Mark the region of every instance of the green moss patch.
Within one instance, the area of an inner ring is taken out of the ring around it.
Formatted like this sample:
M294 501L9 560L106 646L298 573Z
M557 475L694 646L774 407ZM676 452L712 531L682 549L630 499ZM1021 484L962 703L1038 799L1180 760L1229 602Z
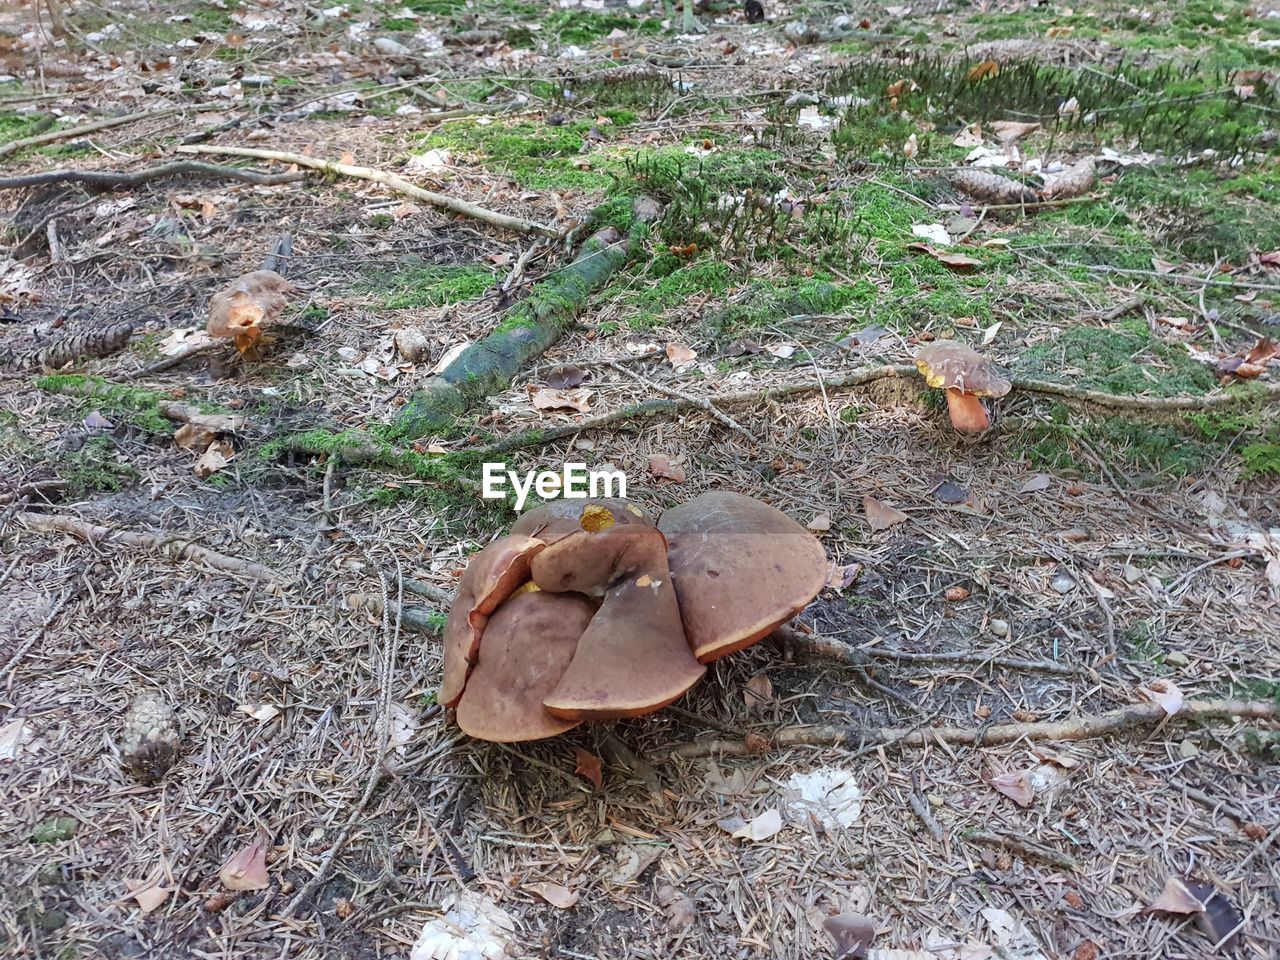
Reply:
M1119 327L1076 327L1066 330L1053 341L1036 345L1022 353L1012 367L1018 375L1065 383L1069 382L1119 395L1142 395L1158 397L1203 394L1216 385L1215 376L1205 365L1193 360L1181 347L1152 340L1143 325L1133 323Z
M441 266L424 264L401 269L393 273L383 273L370 278L361 284L361 289L382 296L381 309L394 310L440 306L477 299L484 295L495 282L492 270L477 266Z

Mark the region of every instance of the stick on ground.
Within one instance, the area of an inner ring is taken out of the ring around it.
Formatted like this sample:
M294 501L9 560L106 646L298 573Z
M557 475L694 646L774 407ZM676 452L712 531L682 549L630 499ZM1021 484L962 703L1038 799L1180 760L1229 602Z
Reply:
M431 205L496 226L527 234L535 233L554 238L561 237L561 231L554 227L489 210L465 200L426 190L386 171L307 156L301 154L262 149L218 146L188 145L175 148L180 153L232 156L278 161L327 173L380 183L394 191Z
M228 179L256 185L273 185L294 182L306 178L302 173L265 174L230 166L183 160L132 172L67 169L0 179L0 189L17 189L63 183L81 183L102 189L137 186L153 180L179 176L187 176L203 179Z
M123 545L162 553L172 558L199 563L218 571L247 577L269 583L285 583L285 577L265 566L242 558L225 555L182 538L167 534L156 534L123 530L115 530L73 517L25 512L17 514L15 519L31 531L64 533L98 545Z

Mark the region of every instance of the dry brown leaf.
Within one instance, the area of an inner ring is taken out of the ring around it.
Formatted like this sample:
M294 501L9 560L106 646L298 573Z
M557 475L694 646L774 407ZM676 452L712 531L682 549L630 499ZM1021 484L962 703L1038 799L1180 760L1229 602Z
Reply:
M547 386L556 389L571 389L579 386L588 378L588 372L582 368L571 364L562 364L551 369L544 378Z
M536 882L523 885L525 889L537 895L550 904L560 909L568 909L574 906L579 898L579 893L556 883Z
M678 370L691 364L699 354L684 343L672 342L667 344L665 349L666 355L673 368Z
M1018 493L1028 493L1041 491L1047 489L1052 483L1052 477L1046 474L1037 474L1026 481L1020 489Z
M819 513L810 519L806 525L807 529L816 534L820 534L830 531L831 527L831 519L829 515L825 513Z
M1190 889L1185 881L1178 877L1170 877L1161 893L1145 908L1145 912L1165 912L1183 915L1203 912L1206 904Z
M578 388L570 390L560 390L552 388L530 388L531 399L535 409L543 410L572 409L581 413L589 412L591 408L589 400L593 392L588 388Z
M1003 773L989 779L986 782L994 789L1013 800L1021 806L1026 807L1034 800L1034 791L1029 781L1028 776L1028 770Z
M648 464L648 468L651 474L657 478L671 480L678 483L683 483L686 479L686 473L682 466L661 455L650 455Z
M1263 336L1248 352L1244 358L1247 363L1254 364L1264 364L1280 355L1280 343Z
M148 914L164 904L172 892L174 888L166 888L145 880L137 880L125 878L124 883L129 893L137 902L143 914Z
M825 588L838 591L848 588L857 578L862 568L862 564L857 563L847 565L833 564L828 574Z
M906 92L912 92L919 89L918 85L911 79L903 78L889 85L886 89L885 93L886 97L897 97Z
M944 592L944 598L949 602L962 602L970 597L970 590L966 587L957 585L947 588Z
M748 680L744 686L744 699L749 714L758 714L764 711L774 699L772 684L767 674L762 672L755 675Z
M207 446L203 453L194 466L194 471L197 476L203 479L224 468L234 456L234 447L226 440L215 440Z
M176 430L174 436L175 443L180 447L202 454L218 436L218 431L203 425L192 423L186 423Z
M930 245L922 243L911 243L907 245L907 249L926 253L947 267L958 272L972 272L983 265L983 261L958 253L939 250Z
M835 957L839 960L862 960L868 956L868 951L876 932L876 922L867 916L856 913L845 913L829 917L823 921L823 928L835 941Z
M905 157L912 159L917 155L919 147L918 138L916 134L912 133L903 145L902 150Z
M1168 716L1174 716L1181 711L1184 700L1182 692L1172 681L1162 678L1150 680L1146 685L1139 687L1139 693L1150 701L1159 704Z
M975 83L989 77L995 77L999 75L1000 71L1000 66L998 62L994 60L984 60L971 68L968 72L968 80Z
M266 868L266 856L269 836L266 830L260 828L254 841L233 853L220 870L219 877L224 886L231 890L257 890L266 889L269 885L269 878Z
M280 318L288 301L286 295L294 290L294 286L274 271L260 270L244 274L229 285L215 293L210 299L207 329L210 336L217 338L236 338L238 348L243 344L250 346L260 338L262 331Z
M1039 128L1040 124L1036 122L996 121L989 124L991 129L1003 143L1011 144Z
M891 527L908 519L908 515L870 496L864 496L863 505L867 520L872 530L877 532Z
M602 762L600 757L580 747L573 747L576 761L575 772L591 782L596 790L601 790L603 786Z

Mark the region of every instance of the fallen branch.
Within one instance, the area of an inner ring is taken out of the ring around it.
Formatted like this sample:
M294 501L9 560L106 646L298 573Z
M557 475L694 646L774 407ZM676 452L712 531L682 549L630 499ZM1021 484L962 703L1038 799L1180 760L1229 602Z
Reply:
M1209 279L1174 273L1161 273L1156 271L1133 268L1123 268L1102 264L1084 264L1085 268L1092 272L1108 274L1149 277L1183 285L1198 286L1218 286L1234 288L1254 289L1263 291L1280 292L1280 286L1246 281L1213 278Z
M17 520L31 531L65 533L94 544L128 546L161 553L173 559L202 563L212 569L269 583L284 583L285 577L261 564L220 553L179 537L123 530L115 530L65 515L50 515L25 512L16 515Z
M912 652L880 647L858 648L836 639L815 634L806 634L785 625L774 630L774 635L786 645L805 653L832 659L855 666L866 666L872 659L908 663L939 663L970 664L982 667L994 667L1069 676L1083 676L1095 682L1099 680L1097 673L1089 668L1051 661L987 655L982 653Z
M952 744L993 746L1021 741L1068 741L1117 736L1133 731L1148 730L1166 721L1206 720L1224 717L1275 720L1280 713L1275 703L1270 701L1194 700L1185 703L1178 714L1171 719L1159 704L1143 703L1097 715L1088 715L1065 721L999 724L979 729L949 726L907 731L891 728L829 725L790 726L779 729L772 738L771 747L781 749L796 746L817 746L855 748L903 746L908 747L943 742ZM700 758L718 753L731 756L749 756L760 752L742 740L705 740L669 746L658 751L658 755L673 758Z
M107 118L10 141L0 145L0 157L6 156L19 150L84 135L143 120L163 117L187 111L198 112L227 109L224 104L200 104L176 107L170 107Z
M256 185L274 185L298 181L306 177L301 172L265 174L230 166L183 160L132 172L68 169L0 179L0 189L17 189L61 183L82 183L106 190L121 187L134 187L154 180L177 176L189 176L201 179L228 179Z
M1028 860L1037 859L1063 870L1074 872L1079 871L1079 864L1072 858L1043 845L1009 835L977 830L967 830L960 833L963 838L972 842L1001 848Z
M710 401L659 383L627 369L616 361L608 361L607 365L616 371L654 390L672 398L686 402L706 413L719 423L756 443L757 438L734 420L722 412Z
M278 161L328 173L380 183L394 191L440 208L503 228L527 234L536 233L558 239L562 233L557 228L492 211L465 200L426 190L386 171L306 156L302 154L262 149L220 146L187 145L174 148L180 153L234 156Z
M557 340L562 330L593 291L603 286L627 257L627 246L614 228L604 228L587 241L574 260L536 285L530 296L513 307L500 328L480 342L469 345L445 370L429 381L397 412L395 430L402 437L418 437L452 427L459 415L484 398L504 388L530 362L537 358Z
M155 361L136 370L123 373L119 375L119 379L126 380L134 380L181 365L191 358L220 349L230 350L229 341L212 340L188 348L177 354Z

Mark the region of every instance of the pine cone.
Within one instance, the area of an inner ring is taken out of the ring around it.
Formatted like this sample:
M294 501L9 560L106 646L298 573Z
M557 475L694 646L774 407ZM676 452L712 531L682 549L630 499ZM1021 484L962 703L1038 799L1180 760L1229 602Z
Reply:
M950 181L955 188L975 199L993 205L1035 204L1040 201L1035 192L1021 183L986 171L975 169L962 169L951 174Z
M1041 194L1045 199L1066 199L1085 195L1092 189L1096 176L1095 160L1091 157L1087 157L1067 168L1063 173L1048 180Z
M181 732L173 709L159 693L148 690L137 695L130 705L124 720L119 746L125 766L136 779L148 785L159 781L178 759L181 747Z
M134 331L134 323L125 321L101 329L59 338L43 346L30 349L24 352L11 351L0 354L0 367L12 369L46 368L57 369L82 357L101 357L110 355L124 348L130 340Z

